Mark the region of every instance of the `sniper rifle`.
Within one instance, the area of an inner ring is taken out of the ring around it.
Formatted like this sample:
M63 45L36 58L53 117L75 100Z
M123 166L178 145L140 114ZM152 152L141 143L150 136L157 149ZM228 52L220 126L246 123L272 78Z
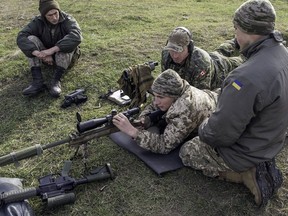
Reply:
M43 152L44 150L48 149L64 144L68 143L69 145L74 147L78 147L77 151L82 144L86 145L90 140L99 138L114 133L120 130L112 123L113 116L117 114L117 110L112 110L110 115L102 118L97 118L83 122L81 122L81 117L79 113L77 113L77 121L78 119L77 128L78 131L72 133L66 138L58 141L43 145L37 144L35 145L0 157L0 166L4 166L11 163L15 163L15 165L19 165L19 161L25 159L38 155L39 157ZM132 116L139 113L140 108L132 108L122 113L128 118L131 123L133 123Z
M33 146L14 152L4 155L0 157L0 166L4 166L13 163L16 165L19 165L19 161L25 159L38 155L39 157L43 152L44 150L48 149L64 144L68 143L70 146L77 147L77 151L81 145L87 145L88 141L112 134L120 130L112 123L113 116L117 114L117 110L112 110L110 114L106 116L101 118L97 118L82 122L81 119L81 115L77 112L77 121L78 119L77 127L77 131L72 133L66 138L58 141L43 145L37 144ZM138 108L133 108L126 111L122 112L129 120L135 127L142 125L139 121L136 121L131 117L140 112L140 108L136 107ZM146 115L152 120L150 121L154 122L156 117L157 119L165 113L161 110L157 110Z

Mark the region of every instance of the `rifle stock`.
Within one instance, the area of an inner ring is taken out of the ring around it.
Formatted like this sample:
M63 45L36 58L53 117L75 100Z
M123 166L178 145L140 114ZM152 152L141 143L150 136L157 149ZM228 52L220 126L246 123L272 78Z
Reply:
M75 179L67 175L71 166L71 161L66 161L64 167L60 176L56 176L52 174L47 175L38 179L39 183L39 187L26 188L22 189L5 192L0 194L0 207L4 204L8 204L13 202L17 202L37 196L40 196L41 200L46 203L48 208L62 205L74 203L75 199L75 194L71 191L77 186L83 184L99 181L110 178L110 179L114 179L115 177L112 171L111 167L109 163L102 167L99 167L91 171L88 175L83 178L79 179Z

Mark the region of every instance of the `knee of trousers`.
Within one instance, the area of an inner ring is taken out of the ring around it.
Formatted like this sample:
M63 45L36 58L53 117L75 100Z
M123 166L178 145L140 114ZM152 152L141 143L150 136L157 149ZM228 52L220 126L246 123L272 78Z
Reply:
M59 52L55 54L55 61L56 65L65 69L66 70L69 66L71 63L73 55L73 53L67 53Z
M185 142L181 147L179 153L179 155L182 160L184 164L189 160L193 160L194 156L195 155L199 154L197 153L195 148L194 147L192 140L189 141Z

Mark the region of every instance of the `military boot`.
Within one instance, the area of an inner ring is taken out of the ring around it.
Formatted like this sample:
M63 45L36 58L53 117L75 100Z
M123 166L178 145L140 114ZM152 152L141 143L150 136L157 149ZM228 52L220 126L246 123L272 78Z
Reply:
M254 196L255 203L259 206L263 206L267 204L268 200L272 197L273 193L273 182L268 171L266 164L268 162L263 162L252 168L244 172L237 173L237 172L230 171L222 172L219 173L219 179L224 180L230 182L239 183L243 183L250 191ZM275 185L279 186L280 179L279 181L275 181ZM275 172L275 169L271 168L272 171Z
M224 171L226 172L221 172L219 173L219 177L217 177L221 180L227 181L228 182L239 183L243 183L242 175L239 173L232 171Z
M283 176L281 170L279 169L278 168L275 161L275 158L272 159L272 160L264 162L266 163L267 170L271 178L270 181L272 182L273 188L273 195L276 194L277 194L278 190L281 186L283 182Z
M65 69L61 67L57 66L54 74L54 78L52 79L50 89L50 93L52 97L59 97L61 93L61 78L63 75L65 71Z
M23 95L28 96L32 96L37 94L45 89L45 86L43 82L43 78L41 70L41 67L31 67L31 72L33 81L32 82L29 86L22 91Z
M244 185L247 187L254 196L256 204L259 206L265 206L268 202L268 200L272 197L273 193L273 184L271 181L271 179L266 166L266 162L262 162L257 165L257 166L252 168L247 171L241 173Z

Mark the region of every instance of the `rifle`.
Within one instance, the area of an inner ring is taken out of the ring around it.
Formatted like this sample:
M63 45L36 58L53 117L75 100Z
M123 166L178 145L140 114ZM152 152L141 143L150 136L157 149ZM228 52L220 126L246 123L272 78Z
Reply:
M0 207L5 204L22 201L33 197L38 196L41 198L42 202L46 203L47 207L49 208L67 204L72 204L76 201L75 195L72 191L75 187L79 185L102 180L110 178L111 179L115 178L109 163L102 167L99 167L91 171L88 176L84 176L84 178L80 179L75 179L67 175L71 167L71 161L66 161L62 170L61 175L50 174L45 176L38 179L39 183L39 187L29 188L9 191L4 193L0 194Z
M0 157L0 166L4 166L11 163L15 163L15 165L19 165L19 161L25 159L38 155L39 157L43 152L44 150L52 148L67 143L71 146L78 147L77 152L79 148L82 144L87 144L87 142L93 139L103 137L120 130L117 127L113 125L112 120L113 116L117 114L117 110L112 110L110 115L105 116L107 117L93 119L81 123L81 117L79 113L77 113L77 117L78 121L77 126L78 131L72 133L66 138L58 141L43 145L37 144L34 146L29 147ZM130 120L131 123L133 123L133 119L131 117L139 112L141 108L133 108L122 113Z
M44 150L52 148L67 143L71 146L78 147L75 154L76 154L78 150L81 145L86 145L88 141L97 138L103 137L118 131L120 130L117 127L113 125L112 120L113 116L117 114L117 110L112 110L110 115L101 118L97 118L82 122L81 116L78 112L77 115L76 113L78 122L77 125L77 131L72 133L66 138L58 141L43 145L37 144L35 145L0 157L0 166L4 166L13 163L17 166L20 160L26 159L37 155L40 156ZM137 108L133 108L124 112L123 113L135 127L142 125L139 121L133 121L132 116L139 113L141 109ZM157 110L146 115L152 120L150 121L155 121L154 119L158 118L165 113L161 111Z

